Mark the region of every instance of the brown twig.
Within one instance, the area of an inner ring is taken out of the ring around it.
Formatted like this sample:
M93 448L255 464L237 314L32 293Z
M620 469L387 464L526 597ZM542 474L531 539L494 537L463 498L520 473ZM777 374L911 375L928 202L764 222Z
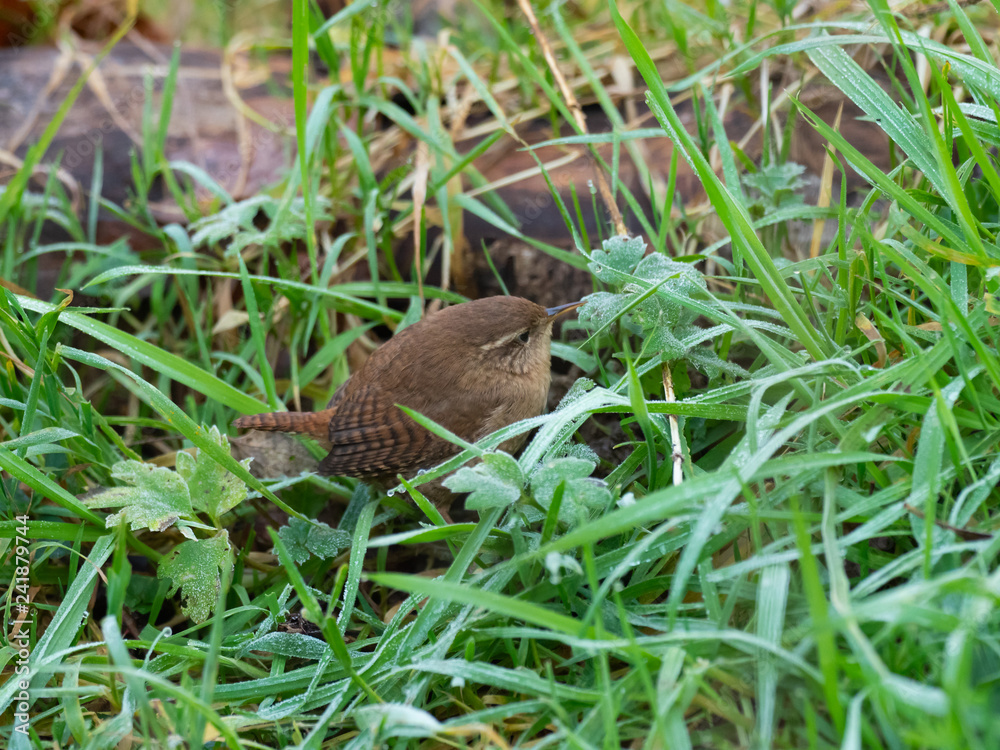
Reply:
M571 112L581 134L588 134L585 116L581 107L558 65L550 45L528 0L518 0L518 4L527 19L548 66L565 101ZM611 217L617 233L624 236L628 234L622 215L614 199L605 174L598 166L593 150L593 146L589 146L591 159L594 170L597 186L603 202Z
M934 519L934 524L943 529L953 532L961 538L967 541L975 541L991 539L994 538L992 534L976 531L955 526L947 523L938 519ZM915 515L919 518L926 521L925 513L908 503L904 503L904 508Z

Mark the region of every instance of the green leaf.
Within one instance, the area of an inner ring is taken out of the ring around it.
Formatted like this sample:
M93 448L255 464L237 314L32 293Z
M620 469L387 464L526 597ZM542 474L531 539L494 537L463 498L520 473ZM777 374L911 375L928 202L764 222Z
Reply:
M471 467L463 467L443 482L444 486L455 492L471 492L465 504L467 508L478 510L497 507L506 507L520 498L525 482L523 474L516 460L506 453L498 452L484 455L481 463Z
M564 457L545 462L532 476L531 483L532 493L540 505L547 510L553 501L560 483L564 483L564 490L558 516L560 521L572 524L577 524L589 519L593 511L610 506L611 494L603 482L589 477L596 465L594 461L573 457Z
M592 270L609 283L617 283L621 289L620 293L598 292L586 297L586 304L579 313L580 322L591 322L598 331L627 313L631 313L630 320L642 327L643 352L667 359L680 359L690 347L682 344L678 337L701 330L691 326L704 303L700 301L697 305L685 305L683 301L704 297L707 286L703 274L690 264L677 262L657 252L635 259L634 244L626 246L620 237L604 242L605 248L611 248L614 240L620 240L613 252L594 251L594 257L602 256L605 266L592 262Z
M329 559L338 555L340 551L351 546L351 535L345 531L331 528L326 523L290 518L288 524L277 531L279 537L296 563L301 564L307 561L312 554L323 559Z
M110 508L119 507L123 510L106 518L106 526L111 529L124 519L134 531L145 527L152 531L162 531L175 523L182 517L194 515L187 483L175 472L167 468L132 460L127 460L113 465L111 476L131 486L111 488L83 500L90 508Z
M194 456L181 450L177 455L177 472L187 483L191 504L194 509L207 512L214 520L247 498L247 486L240 478L233 475L201 450L197 450ZM231 450L227 436L221 434L217 426L212 425L207 432L209 440L218 445L227 453ZM240 461L240 465L248 470L252 459L248 458Z
M166 596L171 596L180 589L183 597L182 611L197 624L207 620L216 604L222 579L229 576L233 569L232 553L227 530L222 530L210 539L190 540L183 542L161 561L157 574L160 579L171 578L172 585Z
M645 254L646 244L641 237L626 238L618 235L602 242L603 250L594 250L592 254L592 261L587 265L590 269L599 279L608 283L614 283L622 280L621 274L631 274Z
M804 203L800 192L807 182L800 177L805 170L802 165L790 162L778 164L771 164L761 167L757 173L745 175L742 182L748 187L759 193L760 199L752 202L761 209L774 210L791 205L800 205Z

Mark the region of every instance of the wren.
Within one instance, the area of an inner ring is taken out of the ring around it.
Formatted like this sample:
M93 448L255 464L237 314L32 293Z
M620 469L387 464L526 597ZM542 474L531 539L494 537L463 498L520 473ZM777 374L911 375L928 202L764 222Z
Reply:
M550 344L553 322L560 315L583 304L579 302L548 309L523 298L496 296L455 305L431 314L398 333L371 355L365 364L336 391L326 410L310 413L281 412L242 416L233 422L234 427L305 434L316 439L330 451L317 468L320 474L347 476L375 483L394 482L398 474L409 478L459 452L459 447L423 428L397 407L397 403L424 415L470 443L512 423L543 413L550 383ZM522 434L502 443L499 449L515 453L527 438Z

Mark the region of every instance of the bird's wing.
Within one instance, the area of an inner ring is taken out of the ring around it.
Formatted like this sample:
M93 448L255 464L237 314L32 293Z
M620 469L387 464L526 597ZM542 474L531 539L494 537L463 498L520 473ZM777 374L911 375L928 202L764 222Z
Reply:
M387 399L380 388L364 387L345 394L336 405L336 416L330 422L329 436L332 448L328 456L321 461L319 468L322 473L363 478L392 477L399 473L406 475L419 468L427 468L458 451L456 446L434 435L421 427L395 406L395 402Z

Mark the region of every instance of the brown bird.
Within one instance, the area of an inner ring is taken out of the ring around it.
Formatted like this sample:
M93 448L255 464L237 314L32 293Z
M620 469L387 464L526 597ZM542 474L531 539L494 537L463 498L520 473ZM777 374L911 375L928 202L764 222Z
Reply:
M331 451L319 464L319 473L379 482L394 481L398 473L409 478L459 452L459 447L422 428L395 405L407 406L471 443L513 422L539 415L544 409L550 382L550 344L553 322L561 314L582 305L582 301L548 309L522 298L497 296L451 306L432 314L403 330L374 352L364 365L337 390L327 409L312 413L277 412L239 417L234 427L305 434L318 440ZM501 444L500 449L514 453L525 441L523 434Z

